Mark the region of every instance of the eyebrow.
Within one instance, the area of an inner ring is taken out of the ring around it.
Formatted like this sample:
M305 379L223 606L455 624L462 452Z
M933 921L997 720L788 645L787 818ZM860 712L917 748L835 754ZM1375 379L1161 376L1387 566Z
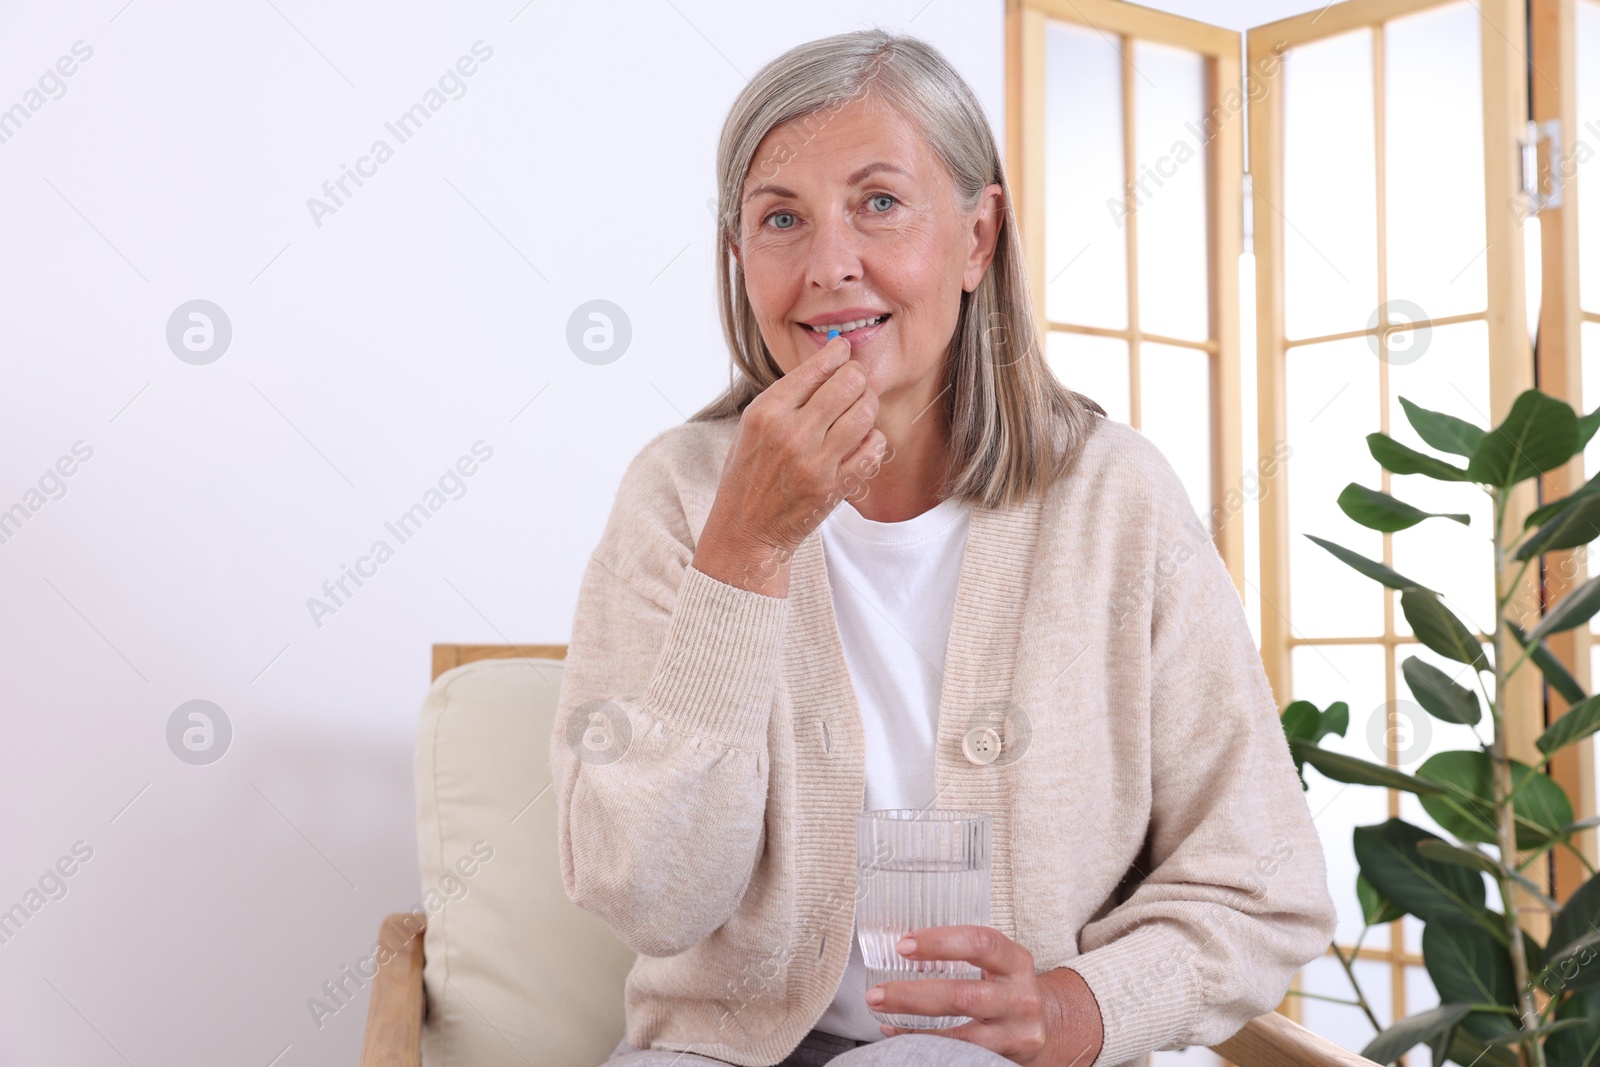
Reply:
M880 161L867 164L852 173L847 180L848 184L853 185L859 184L872 174L880 170L888 170L909 177L913 177L910 172L895 164ZM784 197L793 197L797 195L790 189L768 183L762 183L751 190L744 199L745 204L761 193L771 193Z

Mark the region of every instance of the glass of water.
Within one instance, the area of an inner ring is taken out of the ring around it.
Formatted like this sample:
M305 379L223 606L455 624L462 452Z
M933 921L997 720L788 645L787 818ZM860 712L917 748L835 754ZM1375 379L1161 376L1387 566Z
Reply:
M866 968L868 988L877 983L931 978L982 979L982 970L974 964L957 960L910 960L896 951L897 942L912 930L945 925L990 925L991 820L989 814L933 809L888 809L863 812L857 818L858 849L856 929ZM970 1022L967 1016L930 1016L888 1013L868 1008L879 1022L910 1029L942 1029Z

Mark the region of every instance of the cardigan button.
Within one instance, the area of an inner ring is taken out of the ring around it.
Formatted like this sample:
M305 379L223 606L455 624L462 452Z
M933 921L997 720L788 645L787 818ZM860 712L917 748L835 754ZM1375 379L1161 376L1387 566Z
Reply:
M964 755L973 764L982 766L991 764L999 757L1001 748L1001 737L992 727L974 727L965 734L962 745Z

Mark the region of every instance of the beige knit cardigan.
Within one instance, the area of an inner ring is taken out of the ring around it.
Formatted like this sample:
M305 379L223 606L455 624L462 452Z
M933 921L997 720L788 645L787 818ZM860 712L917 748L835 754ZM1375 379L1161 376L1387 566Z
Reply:
M992 816L991 925L1031 951L1038 972L1069 965L1088 982L1104 1020L1104 1048L1093 1067L1127 1063L1154 1049L1214 1044L1279 1003L1297 969L1326 950L1336 922L1323 856L1237 592L1170 463L1146 437L1124 424L1097 418L1078 460L1048 493L1019 506L973 509L947 650L935 750L936 806ZM775 598L721 582L690 566L738 422L683 423L654 437L628 466L603 533L582 578L550 752L565 892L639 954L625 985L626 1038L634 1047L690 1051L747 1067L780 1062L816 1022L839 987L854 930L856 815L864 806L864 737L832 606L820 539L814 531L793 554L789 595ZM962 737L977 724L1002 733L1001 758L978 766L963 755Z

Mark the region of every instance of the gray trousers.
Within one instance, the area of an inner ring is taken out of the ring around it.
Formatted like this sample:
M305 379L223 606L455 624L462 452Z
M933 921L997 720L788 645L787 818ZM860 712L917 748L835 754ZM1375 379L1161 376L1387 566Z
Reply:
M932 1034L904 1034L864 1043L813 1029L778 1067L893 1067L1015 1067L1012 1061L972 1043ZM602 1067L727 1067L726 1061L684 1052L661 1050L636 1050L624 1037Z

